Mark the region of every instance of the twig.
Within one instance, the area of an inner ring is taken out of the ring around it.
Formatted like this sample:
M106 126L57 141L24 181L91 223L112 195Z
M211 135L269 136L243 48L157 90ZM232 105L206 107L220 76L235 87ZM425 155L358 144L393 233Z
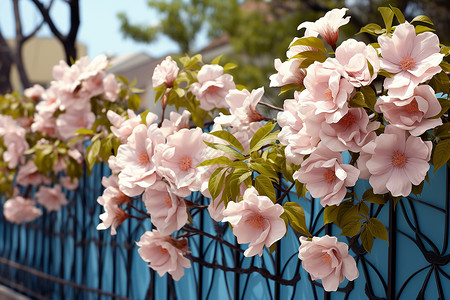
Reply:
M259 101L261 102L258 102L258 104L268 107L272 109L280 111L284 111L284 109L282 108L277 107L271 104L263 102Z

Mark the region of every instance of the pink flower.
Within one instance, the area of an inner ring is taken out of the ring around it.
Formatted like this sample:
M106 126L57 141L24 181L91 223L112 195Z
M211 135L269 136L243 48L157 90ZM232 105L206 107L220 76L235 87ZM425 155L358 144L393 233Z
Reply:
M72 178L68 176L66 176L60 178L60 182L64 188L65 188L68 190L74 190L78 187L79 181L77 178Z
M55 112L59 109L60 105L60 100L58 99L57 90L55 87L51 87L45 91L42 95L43 100L39 102L36 106L36 114L37 114L43 117L41 118L47 119L51 118Z
M43 134L47 135L50 137L56 137L56 119L53 117L46 118L45 115L38 114L34 114L34 121L31 125L31 128L32 132L39 132Z
M418 84L428 80L441 71L440 64L444 55L440 53L439 40L436 34L429 32L422 33L416 36L414 26L406 22L397 26L391 38L387 36L379 36L378 41L380 46L381 56L381 68L396 75L385 79L384 84L385 88L389 89L389 95L396 98L404 99L412 96L415 88Z
M104 99L109 100L107 101L115 102L117 98L120 91L120 88L119 84L116 79L114 74L109 74L103 78L104 95Z
M110 127L113 134L120 139L121 143L124 144L127 142L127 138L132 134L134 128L142 123L142 119L140 115L136 115L133 110L127 109L128 116L128 120L125 115L123 117L119 115L113 111L109 110L107 113L107 117L113 126ZM158 118L156 114L149 112L146 119L148 126L155 122Z
M350 21L350 17L343 18L348 8L337 9L337 8L326 13L325 15L314 22L304 22L299 25L297 29L299 30L306 27L305 33L305 37L315 36L320 35L324 40L327 43L334 49L336 48L336 43L338 39L339 35L339 27L340 27L346 24Z
M382 113L385 119L392 125L401 129L409 131L411 135L418 136L425 132L426 130L434 128L442 124L441 118L433 119L430 118L438 115L442 108L436 97L435 92L430 86L426 85L416 86L411 97L403 100L388 96L380 96L375 105L375 110Z
M106 202L101 196L97 200L98 203L104 207L105 212L98 217L103 221L95 228L98 230L104 230L111 227L111 235L116 235L117 233L116 228L124 222L125 220L129 218L129 215L119 207L110 203Z
M360 152L362 146L363 146L376 137L376 133L373 131L379 128L380 124L379 122L370 122L366 111L362 108L349 108L349 111L336 123L322 123L320 134L319 134L323 144L333 151L340 152L349 150L355 152Z
M32 221L42 215L42 211L35 206L35 201L28 199L26 199L21 196L16 196L16 197L9 199L4 203L3 208L3 213L6 220L10 222L19 224L24 222L28 222Z
M200 102L200 108L204 110L211 110L215 108L227 108L227 104L224 99L229 90L236 88L232 76L228 74L224 74L224 68L218 65L204 65L198 73L197 78L198 82L193 83L190 88L190 90Z
M37 101L40 97L45 91L45 90L41 85L37 84L36 84L31 87L24 90L24 95L29 98L34 99L32 100Z
M118 182L118 178L116 175L112 175L109 177L103 177L102 181L102 185L106 188L104 191L102 196L98 197L97 202L105 208L105 212L99 216L102 221L97 227L97 230L104 230L111 227L111 235L116 235L116 228L127 219L129 218L128 214L123 211L120 206L129 202L130 201L129 197L124 194L119 188Z
M62 208L60 207L69 203L68 202L64 194L61 190L61 185L56 185L53 187L49 187L41 186L35 196L37 198L37 202L43 206L49 211L58 211Z
M179 113L171 111L169 119L164 119L161 127L161 131L162 131L165 137L166 137L184 128L189 128L190 126L189 121L190 123L190 118L191 114L188 110L184 110L181 115Z
M313 237L311 241L304 237L300 237L301 244L299 248L299 253L298 257L302 260L302 266L311 276L312 280L321 280L325 291L336 291L340 283L346 278L350 281L352 281L359 277L359 273L354 258L348 254L348 246L342 242L338 242L337 238L326 235L322 237Z
M158 274L161 278L165 273L169 273L177 282L184 274L184 268L190 268L191 266L190 261L184 256L189 252L187 246L187 239L176 239L168 235L164 235L156 230L145 232L141 237L139 242L135 243L141 248L137 250L143 260L150 263L148 266L159 273Z
M342 67L333 63L333 60L328 59L323 63L315 62L307 68L307 75L304 80L304 85L311 95L308 101L315 107L315 114L324 114L327 123L335 123L341 119L348 111L348 105L347 101L352 97L354 90L354 86L341 76L342 72L341 70Z
M163 177L178 189L186 188L192 191L196 191L200 190L201 183L199 179L203 170L202 168L195 168L204 160L203 153L206 147L203 141L203 131L198 127L194 129L183 129L167 137L167 143L156 145L155 154L152 159L157 168L158 174Z
M24 163L25 159L23 153L30 148L26 140L26 130L17 124L16 121L9 116L0 115L0 137L3 137L3 143L5 147L6 145L6 150L3 154L3 160L8 163L8 168L12 169L17 167L20 163Z
M300 169L293 174L293 178L304 184L312 196L316 198L321 198L320 202L322 206L330 205L339 205L344 198L347 192L347 187L354 186L358 178L360 171L351 165L343 164L343 160L341 154L330 150L321 144L302 164Z
M288 161L299 165L303 160L303 156L309 154L315 150L320 140L319 136L320 126L325 120L324 114L316 114L314 105L312 103L312 97L308 90L305 90L300 93L296 92L294 95L295 99L291 100L286 100L284 103L284 112L278 113L277 120L282 129L278 136L279 139L282 144L287 146L285 150L286 157Z
M16 179L16 183L23 186L32 185L38 185L44 182L48 183L46 177L38 172L38 169L35 164L33 160L29 160L26 164L21 166L18 171Z
M175 231L181 229L188 221L188 217L186 205L183 199L174 194L168 184L162 181L160 181L145 190L142 198L148 211L151 216L150 218L152 223L156 226L161 234L169 235Z
M63 114L59 115L57 119L56 118L57 131L59 135L63 141L67 142L76 136L75 131L82 128L91 128L94 123L96 118L94 114L90 110L90 106L86 109L81 111L75 110L71 110Z
M338 63L342 65L345 71L343 75L354 87L367 86L377 77L377 73L380 69L380 61L376 50L371 46L353 39L348 39L341 44L336 50L335 56ZM373 75L370 74L369 63L372 67Z
M293 84L300 86L304 85L303 84L303 80L306 75L305 69L299 68L300 64L303 61L299 59L291 59L283 62L279 59L275 59L274 65L277 73L270 76L270 87L278 87L286 85Z
M171 88L174 82L178 75L179 69L176 62L172 58L171 56L167 56L161 63L157 65L153 73L152 79L153 87L154 88L164 84L166 87Z
M266 196L259 196L255 188L251 187L245 191L242 202L229 202L223 214L226 217L221 221L230 223L233 227L233 232L236 237L239 244L250 243L248 249L243 253L247 257L257 255L262 256L264 246L269 247L284 236L286 232L286 223L279 217L284 211L281 205L275 204Z
M155 183L159 177L156 173L156 166L152 159L156 146L165 142L164 136L161 131L157 126L157 124L152 124L148 129L145 125L141 124L135 127L126 144L119 146L116 162L121 169L119 176L119 189L129 196L136 196L140 194L148 187Z
M411 192L412 188L412 184L419 185L424 179L430 167L428 163L430 159L432 148L432 141L423 142L421 138L413 136L407 136L406 132L391 125L385 128L385 133L378 136L375 140L362 148L362 151L372 155L367 159L366 166L371 175L369 181L375 194L383 194L389 192L395 197L400 196L408 196ZM358 166L363 162L359 161Z

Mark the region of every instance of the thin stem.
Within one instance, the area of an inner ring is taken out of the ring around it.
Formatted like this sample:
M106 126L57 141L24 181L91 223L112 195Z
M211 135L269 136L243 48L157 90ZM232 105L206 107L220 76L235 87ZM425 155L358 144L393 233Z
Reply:
M263 102L259 101L261 102L258 102L258 104L268 107L272 109L280 111L284 111L284 109L282 108L277 107L271 104Z

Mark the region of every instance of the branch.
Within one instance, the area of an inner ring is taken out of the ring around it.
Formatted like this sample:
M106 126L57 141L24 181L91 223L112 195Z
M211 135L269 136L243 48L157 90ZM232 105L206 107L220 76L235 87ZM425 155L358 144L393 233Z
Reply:
M215 236L198 229L193 227L189 225L185 225L182 229L183 230L187 232L188 232L205 236L217 241L238 252L243 253L246 251L242 249L241 249L219 237Z
M49 8L45 8L43 4L40 1L36 0L31 0L36 6L41 13L44 20L49 26L50 29L57 39L64 43L66 37L59 32L49 14Z
M301 278L299 273L297 272L293 278L289 280L281 278L277 275L272 274L266 269L256 267L252 267L244 269L245 268L230 267L222 265L215 263L210 263L203 260L203 258L195 257L189 254L187 258L194 262L198 263L203 266L214 269L219 269L225 271L229 271L240 274L250 274L256 272L262 275L262 276L280 284L294 286Z
M284 109L282 108L277 107L271 104L263 102L258 102L258 104L268 107L272 109L280 111L284 111Z

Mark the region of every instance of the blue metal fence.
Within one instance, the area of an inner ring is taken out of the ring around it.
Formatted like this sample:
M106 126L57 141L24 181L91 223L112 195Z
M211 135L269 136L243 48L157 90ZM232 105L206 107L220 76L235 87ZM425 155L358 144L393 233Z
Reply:
M388 227L390 248L386 241L376 240L371 254L367 254L357 242L352 247L361 276L354 282L343 282L338 292L325 293L319 284L311 281L298 259L298 238L292 230L288 231L287 237L278 244L278 251L270 256L266 251L262 257L245 258L242 253L217 241L223 238L235 247L240 248L227 225L213 222L204 212L195 215L193 227L200 228L219 238L214 239L203 236L190 237L189 245L191 250L192 268L185 270L185 276L177 283L167 275L161 278L140 258L135 243L144 232L151 229L150 221L129 220L120 225L116 236L111 236L109 232L95 230L102 207L95 201L102 192L101 177L110 173L106 167L96 166L91 177L82 179L79 190L67 193L71 203L58 212L46 213L36 221L23 225L9 224L0 214L0 282L36 299L259 299L450 299L449 203L447 170L443 168L433 175L430 171L430 184L426 183L421 197L403 198L394 209L393 205L386 205L379 210L379 217ZM304 207L308 226L314 235L330 234L339 235L339 229L323 225L322 217L323 209L318 200L295 199ZM357 193L367 189L367 182L361 181L356 188ZM137 200L135 204L144 209L142 201ZM199 198L206 205L208 199ZM377 211L378 206L374 204L373 211ZM339 238L348 243L345 237Z

